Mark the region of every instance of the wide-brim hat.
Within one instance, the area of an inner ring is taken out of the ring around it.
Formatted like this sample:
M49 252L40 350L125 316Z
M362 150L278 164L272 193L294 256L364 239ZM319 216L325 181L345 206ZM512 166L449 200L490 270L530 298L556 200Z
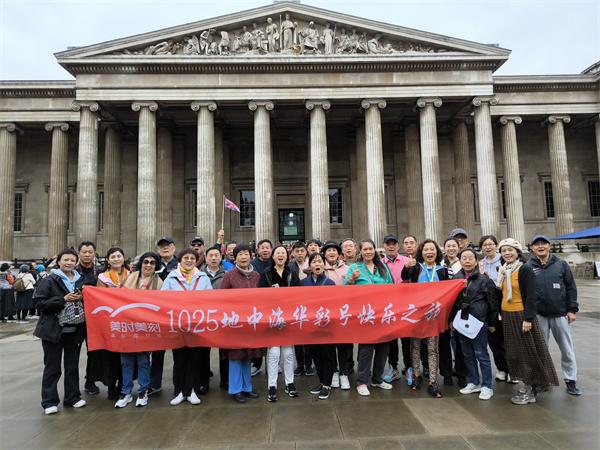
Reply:
M321 248L321 253L325 253L327 249L331 248L335 248L337 250L338 254L342 254L342 250L340 245L335 241L331 240L329 240L325 242Z

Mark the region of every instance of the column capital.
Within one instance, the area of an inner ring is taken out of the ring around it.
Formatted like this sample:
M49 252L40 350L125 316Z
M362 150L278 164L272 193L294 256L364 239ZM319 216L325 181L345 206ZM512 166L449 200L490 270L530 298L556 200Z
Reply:
M64 122L50 122L45 124L45 130L49 132L54 130L52 129L56 128L60 128L61 131L66 132L68 131L70 127L68 123Z
M24 132L21 128L14 123L10 122L0 122L0 129L6 129L8 132L12 133L16 131L18 134L22 135Z
M268 100L264 100L260 101L253 100L248 102L248 108L252 111L256 111L259 107L263 107L268 111L272 111L274 108L274 104L272 101Z
M417 98L416 107L419 108L423 108L429 104L430 104L437 108L441 107L443 103L441 98L437 97L422 97L418 99Z
M158 105L156 102L150 101L148 102L133 102L131 106L132 110L137 112L141 110L143 108L147 108L152 112L156 112L158 109Z
M541 125L555 124L559 122L564 122L562 123L566 124L570 123L571 119L569 115L549 115L544 121Z
M330 109L331 105L329 101L327 100L308 100L305 102L305 106L307 110L311 111L316 107L320 107L324 110L326 111Z
M522 120L521 116L501 116L498 121L498 123L502 125L506 125L510 122L512 122L517 125L521 124Z
M206 108L210 111L213 112L217 110L217 106L216 102L212 101L195 101L191 103L191 109L196 112L200 111L201 108Z
M376 106L380 109L382 109L386 108L387 104L386 100L382 99L373 98L369 98L367 99L363 99L361 102L361 108L367 110L372 106Z
M86 102L74 101L71 106L72 111L79 111L83 108L87 108L92 112L96 112L100 110L100 105L96 102Z
M489 103L490 107L498 104L498 99L497 97L492 95L493 96L478 96L473 98L471 104L475 107L479 107L484 103Z

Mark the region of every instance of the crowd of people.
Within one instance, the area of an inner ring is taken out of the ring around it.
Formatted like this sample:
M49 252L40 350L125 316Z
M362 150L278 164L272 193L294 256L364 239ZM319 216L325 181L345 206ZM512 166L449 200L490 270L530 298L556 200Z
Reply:
M405 337L375 344L349 343L283 346L265 348L219 349L220 386L239 404L259 397L251 379L261 372L266 359L267 402L278 401L279 373L283 373L283 392L292 398L301 395L294 383L295 377L317 375L318 381L309 393L325 401L334 389L351 390L351 378L356 366L355 387L359 396L369 396L372 388L391 390L394 382L404 380L414 392L424 387L433 398L442 398L442 384L447 389L456 384L461 395L478 394L480 400L492 399L494 381L518 384L511 400L516 405L535 403L540 393L559 383L548 347L551 332L560 349L562 374L569 394L580 395L571 329L578 310L576 285L568 264L551 253L550 240L542 234L532 237L528 251L517 240L486 235L473 246L464 229L456 228L442 244L428 238L419 243L412 234L400 239L393 235L386 236L381 250L371 239L320 242L317 238L287 246L264 239L251 246L233 241L206 246L202 237L196 237L178 253L173 238L163 237L156 242L156 251L148 251L130 262L122 249L114 246L107 251L102 268L97 267L96 244L85 240L76 249L65 249L57 255L50 274L42 264L33 269L23 264L15 277L6 263L0 267L1 319L25 321L31 315L40 315L34 333L41 340L44 356L41 403L46 414L57 414L60 401L57 387L64 365L64 406L78 408L87 405L80 392L79 373L80 350L87 337L82 292L83 286L152 290L184 291L281 287L413 283L434 283L451 279L465 279L465 287L454 302L446 331L423 339ZM91 396L99 394L98 382L107 387L108 398L115 401L115 408L123 408L133 401L134 378L138 384L135 406L146 407L149 397L163 390L164 351L125 353L98 350L87 352L84 390ZM196 406L211 387L210 347L181 347L173 350L173 407L185 401ZM494 370L488 349L493 354Z

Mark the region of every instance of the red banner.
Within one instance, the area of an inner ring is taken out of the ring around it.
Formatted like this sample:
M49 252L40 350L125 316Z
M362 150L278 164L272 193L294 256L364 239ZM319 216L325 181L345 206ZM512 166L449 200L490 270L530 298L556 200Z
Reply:
M83 292L87 325L88 346L90 350L105 349L117 352L133 352L199 346L226 348L252 348L299 344L340 343L374 343L387 341L400 337L433 337L448 328L448 317L455 299L464 286L464 279L430 283L385 285L236 289L188 292L132 290L86 287Z

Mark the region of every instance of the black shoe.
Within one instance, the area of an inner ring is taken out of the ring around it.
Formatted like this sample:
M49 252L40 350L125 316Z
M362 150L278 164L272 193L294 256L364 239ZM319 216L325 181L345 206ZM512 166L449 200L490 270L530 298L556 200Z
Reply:
M442 398L442 394L440 391L438 385L437 387L437 383L433 383L435 384L430 384L428 387L428 392L432 397L437 398Z
M582 394L582 392L576 385L576 381L574 380L565 380L567 391L570 395L578 396Z
M325 386L322 386L322 387L319 393L318 392L318 397L320 400L324 400L329 398L330 394L330 388Z
M310 366L306 368L305 373L306 376L313 376L315 373L314 368L311 366Z
M422 377L420 376L413 378L413 380L411 386L411 390L415 391L419 390L422 382Z
M292 383L286 385L285 392L291 397L298 397L298 393L296 388L294 384Z
M309 390L310 394L315 395L319 395L323 387L323 385L322 384L318 384L318 385L311 389Z
M449 377L444 377L444 385L448 386L452 386L453 384L453 380L451 376Z
M301 376L305 374L303 366L298 366L294 371L294 375L297 376Z
M162 391L162 387L152 388L151 386L149 389L148 387L147 393L149 396L155 394L156 394Z
M458 377L457 385L461 388L466 387L467 383L467 379L464 377Z
M87 394L91 395L95 395L99 394L100 390L96 385L95 383L91 382L86 382L85 385L84 389Z
M209 386L205 385L202 385L198 388L197 392L195 389L196 394L199 395L206 395L209 391Z
M251 392L242 392L242 396L243 394L245 397L254 399L259 398L259 394L254 391L249 391Z
M241 393L237 393L237 394L232 395L232 399L238 402L239 403L246 403L247 401L246 397Z
M118 400L120 396L120 391L118 388L114 387L109 387L108 392L108 399L111 400Z
M269 386L267 398L268 402L276 402L277 400L277 391L276 387L271 386L270 388Z

